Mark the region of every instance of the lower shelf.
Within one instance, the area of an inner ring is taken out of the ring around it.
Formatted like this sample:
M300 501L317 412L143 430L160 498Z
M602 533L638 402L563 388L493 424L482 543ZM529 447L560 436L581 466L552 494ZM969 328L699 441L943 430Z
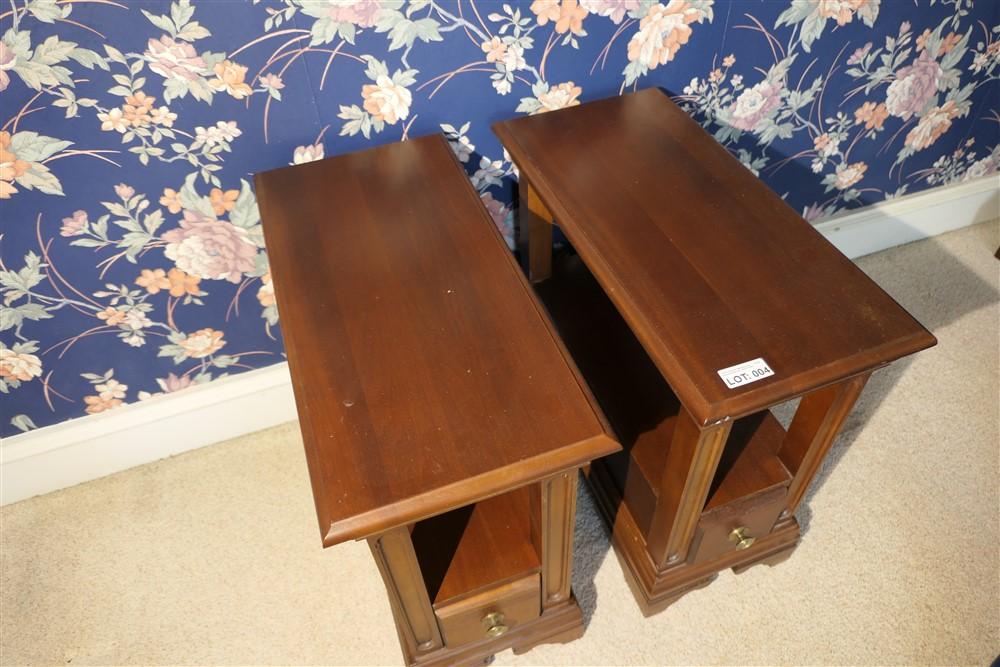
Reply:
M533 489L530 485L415 523L410 536L435 610L487 589L540 572L540 552L535 543L531 526L535 509L531 496Z

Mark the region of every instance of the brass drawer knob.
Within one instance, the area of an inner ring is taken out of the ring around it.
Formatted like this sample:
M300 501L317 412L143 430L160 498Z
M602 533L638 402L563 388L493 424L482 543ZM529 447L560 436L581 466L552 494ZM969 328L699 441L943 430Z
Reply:
M504 614L499 612L492 612L483 617L482 622L486 628L486 634L491 637L498 637L504 634L509 630L508 626L504 623L505 619Z
M741 526L732 531L729 536L729 541L736 543L736 549L739 550L747 549L755 543L756 539L754 537L747 535L747 527Z

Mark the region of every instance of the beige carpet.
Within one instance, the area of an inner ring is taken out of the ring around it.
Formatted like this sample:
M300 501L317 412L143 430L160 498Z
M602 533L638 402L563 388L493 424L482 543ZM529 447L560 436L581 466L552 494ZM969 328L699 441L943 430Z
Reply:
M587 492L581 491L574 584L590 623L583 639L566 645L542 646L522 656L498 654L495 665L754 664L988 664L1000 650L1000 541L998 537L998 274L1000 263L992 256L1000 241L997 224L989 223L861 259L859 264L939 337L939 346L875 375L799 517L807 531L792 558L775 568L757 567L738 577L726 571L709 587L692 593L655 618L640 617ZM297 424L292 423L7 507L2 512L2 664L400 664L401 657L381 580L363 542L321 550Z

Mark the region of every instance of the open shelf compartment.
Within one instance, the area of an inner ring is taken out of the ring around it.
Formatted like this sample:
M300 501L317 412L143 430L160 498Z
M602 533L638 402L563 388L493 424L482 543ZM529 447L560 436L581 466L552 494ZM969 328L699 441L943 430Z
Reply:
M532 525L537 503L533 502L534 485L530 485L415 523L410 534L431 602L437 609L487 589L540 572L540 552Z
M622 452L605 458L600 464L606 467L641 530L646 531L651 521L681 404L624 320L579 257L564 252L555 258L552 278L537 286L537 290L568 348L623 446ZM789 483L792 477L779 458L778 451L785 436L785 429L768 409L734 421L704 509L706 513Z

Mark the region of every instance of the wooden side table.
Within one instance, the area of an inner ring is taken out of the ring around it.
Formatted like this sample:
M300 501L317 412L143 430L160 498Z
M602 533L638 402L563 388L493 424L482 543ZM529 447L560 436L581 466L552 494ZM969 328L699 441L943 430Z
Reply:
M644 613L655 613L686 592L709 582L719 570L782 561L796 545L800 531L794 513L872 370L935 344L934 337L656 88L553 112L501 122L493 127L520 169L520 221L530 275L539 291L626 451L592 464L588 478L613 529L613 543ZM580 257L565 257L552 268L551 224L558 223ZM799 396L801 401L787 432L769 408Z
M592 459L620 450L530 288L443 137L432 136L257 175L255 180L324 547L351 539L367 539L387 589L406 663L413 665L471 663L511 646L519 652L543 642L571 640L582 633L581 613L570 587L577 470ZM363 604L342 590L332 604Z

